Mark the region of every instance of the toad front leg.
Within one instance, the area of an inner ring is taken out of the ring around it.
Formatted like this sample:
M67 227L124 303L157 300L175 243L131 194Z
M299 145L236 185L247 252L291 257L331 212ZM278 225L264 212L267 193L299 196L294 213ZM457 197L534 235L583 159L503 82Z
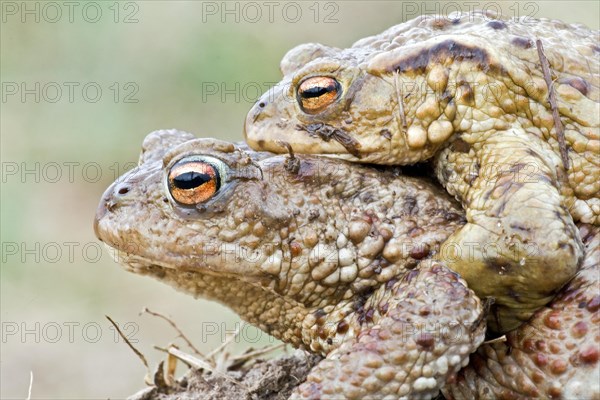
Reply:
M436 161L436 173L449 192L461 199L467 211L467 224L446 240L439 256L468 282L469 286L481 297L490 296L496 299L487 325L501 333L513 329L529 318L535 310L548 303L560 287L575 275L583 255L583 248L578 231L559 194L556 163L561 161L544 155L543 143L537 143L519 127L508 131L494 132L482 143L470 144L462 140L456 141L440 154ZM477 163L472 163L474 152Z
M527 323L506 335L506 341L483 344L470 358L469 365L460 371L455 381L449 383L442 391L447 400L457 400L478 398L521 399L541 398L562 399L600 399L600 366L599 362L600 344L600 229L586 224L580 224L579 229L587 252L582 266L576 275L560 292L550 304L537 311Z
M479 347L484 338L485 324L481 302L457 275L438 262L425 261L415 270L410 272L401 280L381 287L352 316L347 338L310 372L306 382L298 387L291 399L356 399L390 397L433 398L447 380L455 375L468 361L469 354Z

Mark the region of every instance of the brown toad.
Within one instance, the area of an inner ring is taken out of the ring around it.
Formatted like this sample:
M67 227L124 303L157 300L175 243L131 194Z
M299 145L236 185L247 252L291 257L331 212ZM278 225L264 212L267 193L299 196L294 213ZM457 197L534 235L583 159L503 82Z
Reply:
M300 45L288 52L281 62L283 81L261 98L247 115L245 136L251 148L286 153L285 141L297 153L325 154L363 163L411 164L431 159L439 182L464 205L468 223L448 238L439 257L467 281L479 296L495 298L494 312L488 322L495 331L508 331L528 319L535 310L547 303L580 267L584 249L574 221L600 224L600 50L597 31L556 21L523 19L502 20L477 12L447 18L439 16L420 17L356 42L351 48L339 49L317 44ZM550 63L545 73L541 64Z
M195 139L191 134L175 131L157 131L146 137L138 166L115 182L103 195L95 219L95 233L105 243L120 250L122 263L132 272L149 275L190 294L222 302L246 320L283 341L325 356L295 393L297 397L340 398L363 398L367 396L410 396L414 398L430 398L468 362L468 356L483 342L485 323L481 302L457 275L429 257L442 242L465 222L459 205L427 181L338 160L307 156L293 158L245 152L234 144L212 139Z

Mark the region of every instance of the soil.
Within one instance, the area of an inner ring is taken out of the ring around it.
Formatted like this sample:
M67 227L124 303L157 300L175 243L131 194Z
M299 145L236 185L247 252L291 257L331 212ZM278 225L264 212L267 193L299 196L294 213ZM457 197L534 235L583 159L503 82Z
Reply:
M169 386L163 383L143 389L128 398L130 400L177 400L210 399L269 400L283 400L288 398L295 387L304 381L310 370L321 358L307 353L297 349L292 355L284 355L270 360L256 359L250 364L245 364L225 373L231 380L224 377L205 370L192 369L173 385ZM160 373L163 367L159 367Z

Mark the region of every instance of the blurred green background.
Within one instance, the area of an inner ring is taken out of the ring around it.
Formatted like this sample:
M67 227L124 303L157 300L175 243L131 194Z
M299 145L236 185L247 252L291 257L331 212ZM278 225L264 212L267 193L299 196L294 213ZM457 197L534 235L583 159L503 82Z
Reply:
M278 63L285 52L298 43L317 41L341 47L421 13L448 12L475 2L376 2L372 1L324 2L202 2L196 1L78 2L1 2L1 62L2 100L0 104L2 174L1 203L1 398L27 398L31 371L33 375L32 398L64 399L123 398L143 387L144 367L109 326L105 313L120 323L153 365L165 356L151 347L176 341L176 333L162 321L139 313L143 306L170 315L203 352L221 344L225 331L235 330L237 316L218 304L195 300L153 280L124 272L93 236L92 218L103 190L136 160L143 137L158 128L177 128L201 135L241 141L245 114L259 94L279 80ZM591 1L510 2L481 2L479 7L502 8L504 15L530 15L583 23L598 30L599 2ZM266 336L248 328L236 349L273 343Z

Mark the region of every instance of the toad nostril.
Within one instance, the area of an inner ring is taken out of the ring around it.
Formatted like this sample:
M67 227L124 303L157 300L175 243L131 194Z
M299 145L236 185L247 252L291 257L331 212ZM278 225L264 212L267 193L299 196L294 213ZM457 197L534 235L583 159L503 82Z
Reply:
M128 193L129 192L129 188L127 187L122 187L118 190L118 194L123 195Z
M264 108L266 105L266 103L262 102L261 102L257 105L261 108Z

